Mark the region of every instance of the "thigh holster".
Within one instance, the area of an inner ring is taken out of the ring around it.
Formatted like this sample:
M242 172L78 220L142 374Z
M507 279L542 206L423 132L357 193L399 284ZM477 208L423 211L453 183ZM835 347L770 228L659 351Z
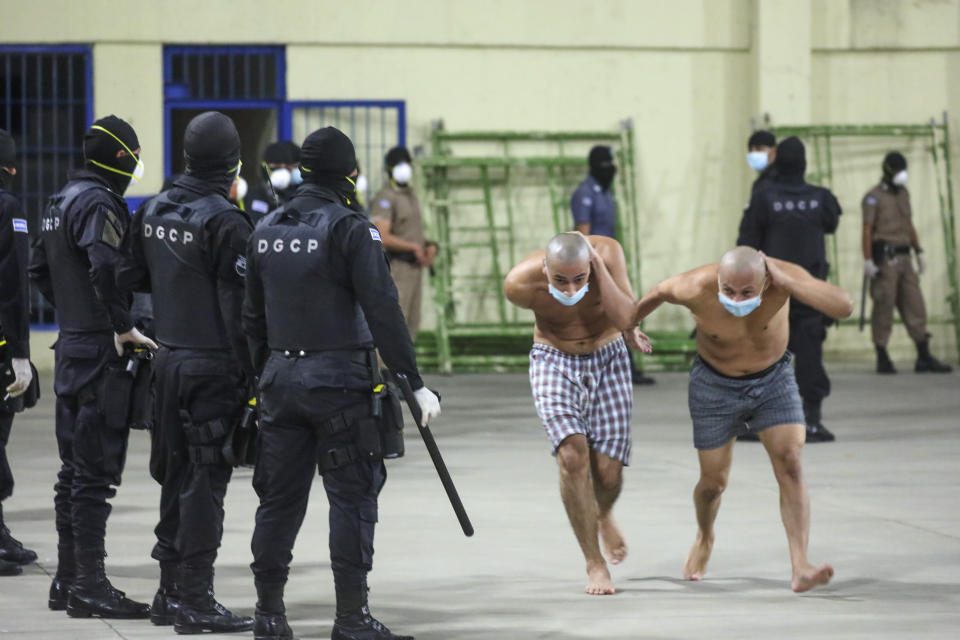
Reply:
M181 409L180 414L187 443L188 457L192 463L199 465L223 464L224 460L222 452L222 441L229 431L228 418L218 418L199 423L194 423L189 413Z
M371 415L369 404L360 404L317 423L314 428L319 445L317 453L318 469L320 473L339 468L360 460L378 460L384 458L376 421Z

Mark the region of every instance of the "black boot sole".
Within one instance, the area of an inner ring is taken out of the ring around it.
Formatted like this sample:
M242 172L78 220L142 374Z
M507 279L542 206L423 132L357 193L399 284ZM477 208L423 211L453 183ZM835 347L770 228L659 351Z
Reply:
M65 611L67 608L67 600L48 600L48 608L53 611Z
M149 612L139 613L135 612L120 614L112 612L106 612L86 605L82 603L72 602L68 602L66 608L67 615L72 618L87 618L94 617L106 619L145 619L149 617Z
M150 614L149 618L151 623L156 626L172 626L175 621L175 615L158 615Z
M177 634L184 635L194 635L206 633L215 633L219 634L226 633L243 633L252 631L253 627L252 623L239 628L226 629L207 625L187 625L174 623L174 630Z

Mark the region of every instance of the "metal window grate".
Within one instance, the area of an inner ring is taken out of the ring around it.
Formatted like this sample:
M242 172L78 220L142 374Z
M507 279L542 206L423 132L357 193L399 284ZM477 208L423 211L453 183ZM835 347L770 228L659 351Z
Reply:
M34 233L42 210L48 198L64 184L68 170L80 167L83 161L82 137L87 124L93 119L92 98L91 58L88 46L0 46L0 126L10 132L16 140L18 149L18 170L13 189L20 197ZM54 322L53 310L39 294L34 292L32 300L32 323L49 324Z
M285 104L286 113L282 123L288 129L281 132L281 138L290 139L300 144L309 133L326 126L334 126L341 130L353 141L361 170L367 177L369 186L368 197L372 196L383 183L383 157L392 146L405 145L406 119L404 101L361 101L293 101Z
M282 100L285 96L284 47L230 46L165 46L164 51L164 71L165 95L167 99L187 101L236 100Z

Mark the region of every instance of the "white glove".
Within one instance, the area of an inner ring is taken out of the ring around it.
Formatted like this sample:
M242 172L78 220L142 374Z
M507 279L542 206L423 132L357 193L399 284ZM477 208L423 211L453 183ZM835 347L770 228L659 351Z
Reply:
M421 411L422 417L421 426L426 427L431 419L439 417L441 414L440 402L437 396L425 386L413 392Z
M916 251L916 256L918 268L917 270L919 275L923 275L926 269L926 265L922 249Z
M865 277L871 279L875 277L880 271L872 259L865 259L863 271Z
M124 343L131 343L135 345L141 345L157 351L158 347L152 340L145 336L134 326L130 331L122 334L115 334L114 339L116 349L118 356L123 356L123 347Z
M6 390L11 398L15 398L26 392L33 378L33 375L29 360L25 358L11 358L12 369L15 376L15 381L7 386Z

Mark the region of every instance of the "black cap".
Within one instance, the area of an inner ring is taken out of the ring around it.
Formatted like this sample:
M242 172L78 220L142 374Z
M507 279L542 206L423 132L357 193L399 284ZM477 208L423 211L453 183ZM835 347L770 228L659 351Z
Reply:
M241 154L241 143L239 134L232 119L218 111L207 111L193 118L187 126L184 135L184 156L188 174L195 175L207 172L228 172L238 164Z
M319 178L321 174L329 174L341 177L350 175L357 167L357 163L354 145L346 135L334 127L329 126L313 132L305 140L301 148L301 167L306 170L303 175L305 180Z
M130 173L136 165L136 157L125 157L120 160L117 159L117 151L124 151L130 153L135 152L140 146L137 136L132 126L114 114L95 121L85 133L83 141L84 156L87 161L92 161Z
M747 147L748 149L758 147L776 147L776 137L772 132L765 130L755 130L748 139Z
M403 162L412 163L412 158L408 149L402 146L395 146L389 150L385 156L384 162L387 168L390 169Z
M12 136L5 129L0 129L0 166L5 167L14 167L16 160L16 145Z
M803 176L806 169L805 148L801 140L794 135L785 139L778 144L776 148L776 153L775 166L780 174L784 176Z
M263 159L267 164L281 164L283 165L296 164L300 161L300 147L291 141L280 141L269 144L264 152Z
M907 169L907 162L904 156L899 151L890 151L885 157L883 161L882 168L884 176L891 178L899 172Z

